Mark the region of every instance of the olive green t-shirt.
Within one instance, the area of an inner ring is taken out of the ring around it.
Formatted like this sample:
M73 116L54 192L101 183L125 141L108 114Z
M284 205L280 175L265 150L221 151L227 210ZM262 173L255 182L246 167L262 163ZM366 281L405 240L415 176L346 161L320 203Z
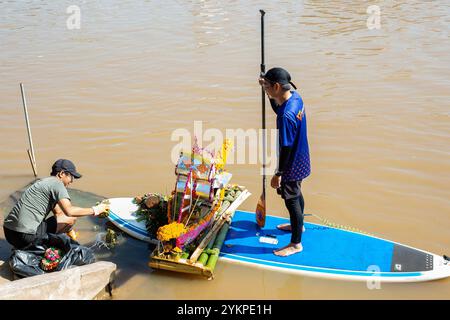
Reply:
M4 223L4 227L19 232L31 234L35 234L38 227L52 210L53 210L58 201L65 198L70 200L68 192L61 180L53 176L39 180L29 187L22 195L20 199L5 219Z

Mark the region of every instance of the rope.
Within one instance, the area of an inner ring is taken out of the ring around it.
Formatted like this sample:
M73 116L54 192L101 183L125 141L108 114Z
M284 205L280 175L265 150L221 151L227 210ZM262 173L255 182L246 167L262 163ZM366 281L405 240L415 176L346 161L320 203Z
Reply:
M325 225L329 227L355 232L367 235L374 236L374 234L349 226L335 223L325 218L319 216L315 214L305 214L305 216L309 216L307 215L313 216L319 220Z

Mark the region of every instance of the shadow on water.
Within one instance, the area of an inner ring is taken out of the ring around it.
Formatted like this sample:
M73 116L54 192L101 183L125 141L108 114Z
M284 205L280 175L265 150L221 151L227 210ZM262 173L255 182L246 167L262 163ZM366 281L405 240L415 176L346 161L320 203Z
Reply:
M12 246L6 241L3 230L3 223L4 219L13 207L17 202L24 191L27 188L37 180L27 175L1 175L2 180L6 183L11 182L13 185L17 185L20 181L22 181L21 185L26 184L25 186L11 193L8 191L9 195L1 199L0 206L0 260L5 262L1 267L0 275L4 274L3 273L3 269L7 268L9 269L7 262L11 256L11 252ZM7 189L3 187L2 190L6 192Z
M3 261L7 261L9 258L11 254L11 252L12 246L3 238L1 238L0 241L0 260Z
M23 186L27 185L31 183L35 180L34 176L30 174L0 174L0 203L5 201L11 194L15 190L21 190Z
M115 277L115 286L119 288L125 284L131 278L140 274L149 274L153 271L147 265L147 263L150 252L149 244L131 237L114 226L108 219L104 219L91 217L85 217L77 220L75 228L79 234L79 241L83 246L91 247L94 252L97 261L107 261L115 263L117 266ZM90 207L107 198L90 192L73 189L68 189L72 204L81 207ZM110 249L103 246L96 245L97 238L99 234L105 232L108 228L113 229L118 236L118 241L117 245Z
M119 230L107 219L103 219L91 217L78 218L75 229L79 234L79 241L81 245L91 248L94 252L97 261L107 261L115 263L117 267L115 278L115 285L118 289L123 285L131 278L140 274L151 274L152 270L147 264L150 253L150 248L148 243L135 239ZM11 246L5 239L3 231L3 220L20 198L22 194L35 180L33 180L24 187L11 193L5 200L0 203L0 260L5 262L0 267L0 278L12 280L12 275L9 268L8 261L11 255ZM90 207L107 198L90 192L69 188L68 191L73 205L80 207ZM99 234L105 232L108 228L113 229L118 235L118 243L115 247L110 249L96 245L96 241Z
M8 262L9 258L11 255L11 247L8 242L4 239L0 239L0 283L6 281L14 280L13 279L13 275L9 266Z

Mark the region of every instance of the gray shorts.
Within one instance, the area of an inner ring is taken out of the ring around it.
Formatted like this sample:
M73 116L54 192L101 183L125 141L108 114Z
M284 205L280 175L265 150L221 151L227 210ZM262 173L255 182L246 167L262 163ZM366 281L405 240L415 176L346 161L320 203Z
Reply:
M281 182L281 187L277 188L277 193L284 199L288 199L295 198L301 196L301 186L302 180L298 181L295 181Z

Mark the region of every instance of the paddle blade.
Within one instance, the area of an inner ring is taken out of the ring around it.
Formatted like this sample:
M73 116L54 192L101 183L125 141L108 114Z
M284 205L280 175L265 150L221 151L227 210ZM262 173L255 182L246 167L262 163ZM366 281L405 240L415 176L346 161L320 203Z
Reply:
M266 213L266 203L265 199L264 194L262 194L259 199L257 204L256 213L256 221L258 225L260 228L264 227L265 223Z

